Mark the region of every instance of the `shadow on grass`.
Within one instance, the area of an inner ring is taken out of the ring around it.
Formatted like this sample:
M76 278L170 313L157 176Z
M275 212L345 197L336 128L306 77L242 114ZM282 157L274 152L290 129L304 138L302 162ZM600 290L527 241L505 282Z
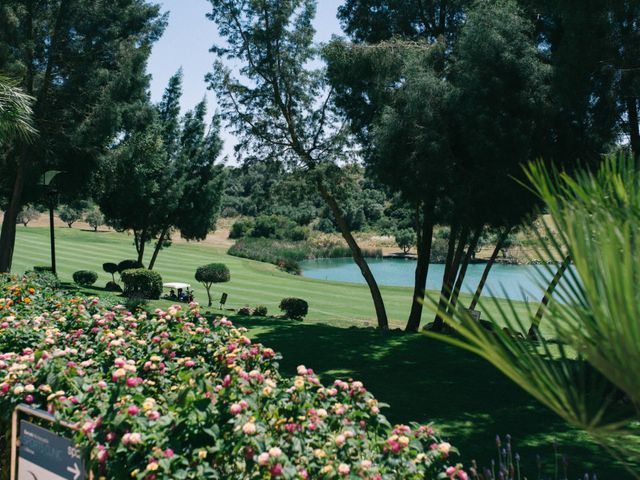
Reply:
M600 447L590 442L578 431L574 430L505 377L487 362L465 351L418 334L407 334L399 331L383 332L372 329L342 328L321 324L309 324L273 318L234 317L233 322L248 328L253 339L282 353L281 368L284 375L294 375L297 364L303 364L314 369L326 385L336 378L352 378L360 380L381 401L390 405L384 412L392 423L433 422L442 435L460 449L463 462L468 466L473 458L486 467L496 455L495 435L513 435L514 449L521 454L527 478L537 478L536 455L540 455L547 471L553 472L555 459L553 443L558 441L560 453L568 457L569 478L580 478L586 473L597 473L599 478L629 478L628 473L614 462ZM560 460L560 473L564 469Z

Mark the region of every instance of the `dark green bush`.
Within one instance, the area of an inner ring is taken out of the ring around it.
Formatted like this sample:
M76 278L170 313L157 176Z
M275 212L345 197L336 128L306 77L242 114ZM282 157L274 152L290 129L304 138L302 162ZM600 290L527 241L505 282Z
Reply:
M136 261L138 260L129 259L125 259L118 263L117 267L117 271L120 273L124 272L126 270L133 269L137 269L144 268L144 267L141 262Z
M105 289L108 291L118 292L122 292L122 290L121 286L117 283L113 281L110 281L106 284Z
M299 228L296 223L288 218L278 215L263 215L255 218L255 224L250 234L251 237L258 238L289 239L292 231L293 230ZM300 237L300 231L296 234Z
M146 306L148 302L146 298L138 295L133 295L135 296L128 297L125 302L125 306L129 311L134 312L137 310L142 309Z
M229 235L229 239L237 239L242 238L251 234L253 230L254 226L254 220L250 219L237 220L232 226Z
M268 315L268 311L267 307L263 305L258 305L254 310L253 314L254 316L265 317Z
M82 286L89 286L94 285L98 278L97 272L85 270L80 270L73 273L72 277L75 283Z
M308 304L305 300L298 298L284 298L280 303L279 307L281 311L283 311L286 317L297 320L301 320L307 315L308 311Z
M52 273L53 271L52 267L51 266L43 265L36 265L33 267L33 271L39 273L44 272L48 272Z
M141 297L147 299L159 299L162 293L162 277L158 272L149 270L142 268L124 270L120 275L124 284L124 295L128 297Z

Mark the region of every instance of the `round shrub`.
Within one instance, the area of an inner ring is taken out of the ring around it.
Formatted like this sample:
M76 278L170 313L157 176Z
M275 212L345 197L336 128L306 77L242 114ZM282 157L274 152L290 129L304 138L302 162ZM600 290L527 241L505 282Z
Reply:
M98 275L95 271L81 270L73 273L72 277L75 283L82 286L91 286L98 280Z
M239 308L238 311L238 315L243 316L253 316L255 313L255 309L247 306Z
M297 320L301 320L307 315L308 311L308 304L305 300L298 298L284 298L280 303L279 307L281 311L283 311L286 317Z
M125 259L118 263L117 268L117 272L121 273L126 270L133 269L137 269L144 268L144 267L141 262L136 261L138 260L129 259Z
M221 263L213 263L198 267L195 274L195 279L199 282L203 283L206 289L208 297L208 306L212 306L211 289L212 284L221 283L230 281L230 272L227 266Z
M263 305L258 305L254 310L253 314L254 316L265 317L268 315L268 311L267 307Z
M139 297L147 299L159 299L162 293L162 276L157 272L141 268L124 270L120 275L124 284L124 295L128 297Z

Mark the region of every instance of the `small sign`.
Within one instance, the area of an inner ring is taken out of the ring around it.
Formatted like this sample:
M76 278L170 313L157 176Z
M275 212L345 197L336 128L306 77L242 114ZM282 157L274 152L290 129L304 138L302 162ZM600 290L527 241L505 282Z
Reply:
M223 292L220 301L220 309L222 309L226 303L226 302L228 298L228 294Z
M85 472L81 452L71 440L60 436L46 429L23 420L20 423L19 435L20 443L18 451L18 471L17 480L86 480Z

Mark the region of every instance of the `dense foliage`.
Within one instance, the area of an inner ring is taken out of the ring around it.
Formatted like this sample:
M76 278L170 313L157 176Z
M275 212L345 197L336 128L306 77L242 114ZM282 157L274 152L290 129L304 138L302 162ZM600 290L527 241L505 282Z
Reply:
M98 278L97 272L85 270L80 270L73 273L72 277L75 283L82 286L89 286L94 285Z
M169 479L285 478L290 479L341 478L402 479L468 478L460 466L448 465L448 457L455 451L451 445L438 439L431 426L409 425L390 426L380 411L382 405L357 381L336 380L332 386L323 386L312 370L300 365L294 378L284 378L278 373L276 352L248 339L245 330L220 317L212 322L201 315L196 304L133 314L121 306L105 309L97 298L86 299L44 289L30 278L4 280L0 297L0 428L4 443L0 443L0 458L6 459L10 417L14 406L23 402L52 412L57 418L79 425L74 439L90 453L90 468L98 475L108 478Z
M159 299L162 293L163 285L161 275L157 272L142 268L124 270L121 273L121 278L124 285L124 295L128 297L147 299Z
M291 297L282 299L279 305L280 310L283 312L286 317L297 320L301 320L307 315L309 306L305 300L298 298L293 298Z

